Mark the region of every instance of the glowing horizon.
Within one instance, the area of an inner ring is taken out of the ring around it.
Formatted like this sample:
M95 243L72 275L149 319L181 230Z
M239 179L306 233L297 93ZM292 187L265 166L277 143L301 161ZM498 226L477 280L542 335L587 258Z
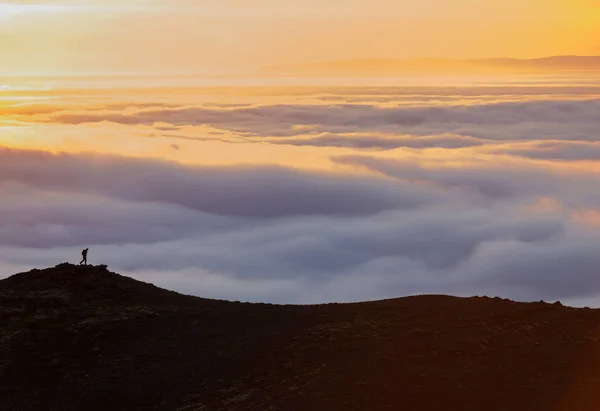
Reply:
M441 0L427 0L416 4L406 1L377 0L373 2L355 0L342 7L333 0L316 2L295 0L283 3L272 0L241 1L237 0L195 2L188 0L169 2L158 0L117 1L111 0L83 1L48 1L0 1L0 55L3 74L120 73L187 73L248 72L263 66L350 59L377 58L405 59L425 57L456 58L532 58L557 55L600 55L600 40L596 34L600 27L600 4L586 0L572 1L561 0L520 2L516 0L473 3L468 0L455 1L449 10Z

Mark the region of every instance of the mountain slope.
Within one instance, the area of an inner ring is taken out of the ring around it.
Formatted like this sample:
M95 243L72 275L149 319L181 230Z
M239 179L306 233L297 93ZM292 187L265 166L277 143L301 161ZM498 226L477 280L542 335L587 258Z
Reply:
M105 267L63 266L21 274L0 282L0 410L287 410L476 410L592 410L600 400L600 311L540 303L527 304L498 299L424 296L357 304L337 304L317 306L282 306L234 303L183 296L109 272Z

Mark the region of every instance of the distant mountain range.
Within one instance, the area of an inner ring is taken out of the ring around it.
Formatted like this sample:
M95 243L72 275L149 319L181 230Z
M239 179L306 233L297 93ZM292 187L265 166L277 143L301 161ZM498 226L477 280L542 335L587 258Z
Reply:
M292 65L281 65L265 67L260 71L277 74L296 74L317 75L340 74L384 74L417 73L474 73L497 72L515 72L600 71L600 56L552 56L543 58L529 59L497 58L483 59L464 59L422 58L405 60L393 59L364 59L342 60Z

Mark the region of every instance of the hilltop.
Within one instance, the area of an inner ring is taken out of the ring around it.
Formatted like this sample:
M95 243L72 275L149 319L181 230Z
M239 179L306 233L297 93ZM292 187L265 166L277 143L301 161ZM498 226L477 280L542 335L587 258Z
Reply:
M0 282L0 410L163 410L167 411L216 410L498 410L556 411L593 410L600 399L600 310L566 308L559 304L519 303L497 298L476 297L467 299L444 296L421 296L366 303L311 306L282 306L218 301L181 295L110 272L105 266L85 267L63 264L56 267L19 274Z

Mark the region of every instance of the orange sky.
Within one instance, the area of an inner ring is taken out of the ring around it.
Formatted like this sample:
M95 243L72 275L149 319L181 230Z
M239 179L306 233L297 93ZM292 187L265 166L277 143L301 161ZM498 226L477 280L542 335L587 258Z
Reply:
M339 59L380 57L403 58L432 56L457 58L500 57L536 57L560 54L600 54L600 4L594 0L443 0L307 0L205 0L40 0L0 1L0 59L3 73L27 74L88 73L151 73L247 71L263 65Z

